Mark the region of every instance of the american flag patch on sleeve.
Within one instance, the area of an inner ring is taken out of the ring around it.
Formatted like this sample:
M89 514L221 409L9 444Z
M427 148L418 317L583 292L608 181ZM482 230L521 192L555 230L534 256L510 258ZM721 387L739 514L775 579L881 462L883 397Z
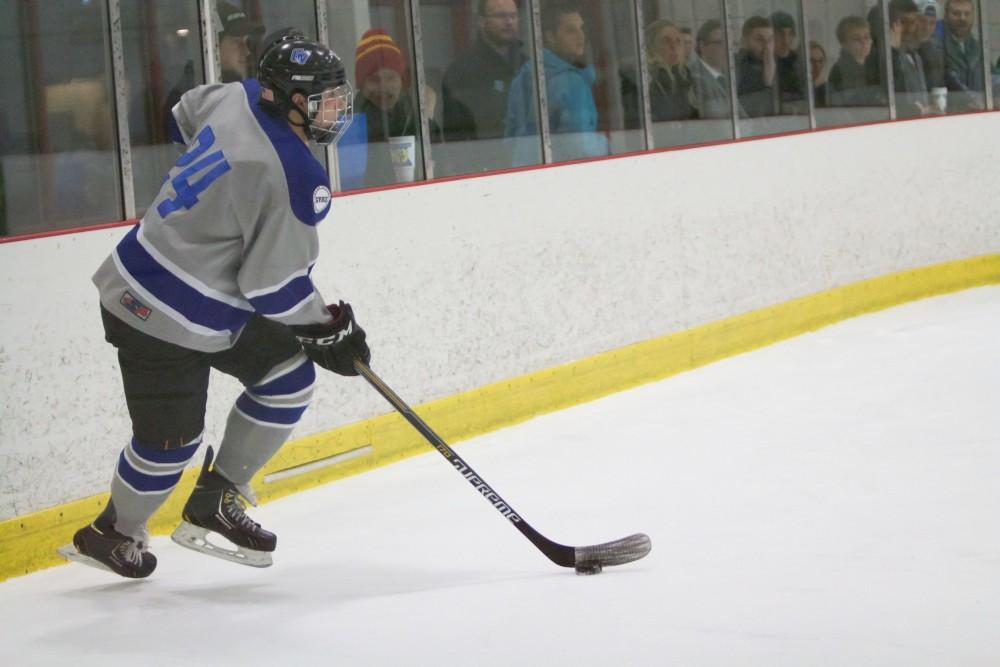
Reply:
M152 313L151 309L142 303L132 294L127 290L120 299L120 304L130 312L141 320L146 321Z

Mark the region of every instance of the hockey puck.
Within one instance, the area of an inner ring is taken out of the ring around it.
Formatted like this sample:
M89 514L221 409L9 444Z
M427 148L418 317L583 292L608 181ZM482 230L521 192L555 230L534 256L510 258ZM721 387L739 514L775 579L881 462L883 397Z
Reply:
M576 565L575 569L577 575L595 575L601 573L603 569L601 564L595 562L593 563L583 563Z

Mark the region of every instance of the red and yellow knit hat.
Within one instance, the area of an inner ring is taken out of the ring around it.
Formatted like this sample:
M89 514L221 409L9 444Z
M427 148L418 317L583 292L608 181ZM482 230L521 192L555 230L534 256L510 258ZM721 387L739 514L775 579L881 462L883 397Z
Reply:
M404 80L407 71L406 62L400 49L394 41L385 30L375 28L365 32L356 49L356 60L355 73L356 81L360 84L372 74L383 68L395 70Z

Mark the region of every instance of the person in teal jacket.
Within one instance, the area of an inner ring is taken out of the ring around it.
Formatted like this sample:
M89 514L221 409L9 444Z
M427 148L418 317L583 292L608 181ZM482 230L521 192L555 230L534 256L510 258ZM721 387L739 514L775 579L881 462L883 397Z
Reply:
M558 2L547 7L543 15L544 60L549 126L552 137L553 159L558 161L606 155L610 152L607 137L597 132L598 116L592 89L596 76L593 66L583 64L586 42L583 19L579 10L570 3ZM530 62L523 66L511 84L506 121L506 136L514 138L514 166L539 163L541 159L538 135L533 67Z

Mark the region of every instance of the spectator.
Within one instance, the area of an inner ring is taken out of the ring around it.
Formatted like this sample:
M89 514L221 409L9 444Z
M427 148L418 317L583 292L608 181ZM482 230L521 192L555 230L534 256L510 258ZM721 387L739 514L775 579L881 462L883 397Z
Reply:
M256 41L264 34L264 27L252 21L241 8L226 2L218 2L219 16L223 30L219 33L218 48L222 83L243 80L256 75L254 60L251 56L256 49Z
M802 102L806 100L806 83L809 79L807 73L806 66L798 51L798 36L795 21L790 13L783 11L776 11L770 16L774 45L774 55L776 63L779 98L784 107L788 103ZM791 108L782 111L795 113L794 103Z
M913 0L890 0L890 21L895 31L894 13L899 18L900 31L899 46L893 45L893 71L897 96L897 117L910 117L930 113L930 108L927 83L922 59L918 52L921 42L921 30L922 23L917 5Z
M928 91L922 60L915 50L920 45L919 12L914 0L890 0L888 10L890 27L888 32L896 101L897 117L904 118L928 114L930 110ZM880 49L873 49L866 64L871 80L882 81ZM878 5L868 13L873 36L882 35L882 9Z
M478 34L474 45L455 59L445 73L442 85L444 137L446 141L464 141L480 139L497 139L503 137L508 94L512 80L526 59L519 38L519 22L518 7L514 0L479 0L477 7ZM486 166L479 155L476 163L482 168ZM509 158L501 161L503 166L509 166Z
M738 95L741 106L750 118L774 115L778 108L775 98L776 92L776 67L773 31L769 20L760 16L753 16L746 20L742 28L742 46L736 56L736 75Z
M919 15L919 28L920 45L917 50L921 57L924 67L925 78L929 89L945 86L944 79L944 54L941 42L937 35L938 20L941 15L938 0L918 0L917 4Z
M815 105L819 108L824 108L828 106L828 93L826 63L827 59L826 51L819 42L810 41L810 74L814 91Z
M887 102L877 75L873 81L866 65L872 55L873 39L868 21L859 16L847 16L838 23L836 34L841 47L841 55L831 69L828 83L831 106L884 106ZM879 54L875 54L876 61Z
M648 25L645 31L647 61L649 66L649 95L652 117L655 122L692 119L697 118L697 111L692 103L692 84L690 72L686 64L684 41L683 35L678 27L668 20L660 20Z
M554 160L559 160L606 155L609 151L608 139L597 131L598 117L592 89L597 76L593 67L584 63L586 39L583 19L579 9L567 2L557 1L545 5L542 15L543 55L547 90L548 121L551 134ZM539 134L535 124L534 99L534 74L530 61L523 66L512 83L508 104L506 132L509 137L535 136ZM537 153L537 142L518 141L515 145L514 164L530 164Z
M712 19L704 23L699 29L696 36L696 54L695 61L691 68L691 74L693 86L693 102L701 119L717 119L732 118L732 113L730 83L724 73L728 70L727 62L728 54L723 38L722 26L719 20Z
M420 134L420 119L408 91L408 70L405 58L396 43L384 30L375 28L365 32L356 49L355 75L357 83L357 97L354 110L356 122L365 123L367 133L367 158L364 184L369 187L413 180L403 175L405 170L396 170L402 164L415 166ZM396 148L397 153L401 152L394 161L390 140L394 138L412 138L408 148ZM432 134L440 133L433 121L430 126Z
M690 67L693 63L695 58L694 53L694 37L692 29L686 26L679 28L683 41L683 61L686 66Z
M972 33L975 22L975 3L971 0L947 0L945 8L943 45L944 59L944 80L949 92L949 109L957 111L979 110L984 108L984 96L983 56L981 44Z
M254 75L251 55L254 50L255 43L264 33L264 26L251 20L242 8L227 2L219 1L217 5L217 25L220 29L217 35L221 82L226 83L244 80ZM196 86L193 61L188 61L185 66L183 78L168 92L165 102L163 126L165 136L169 136L169 122L172 108L176 105L183 93Z

